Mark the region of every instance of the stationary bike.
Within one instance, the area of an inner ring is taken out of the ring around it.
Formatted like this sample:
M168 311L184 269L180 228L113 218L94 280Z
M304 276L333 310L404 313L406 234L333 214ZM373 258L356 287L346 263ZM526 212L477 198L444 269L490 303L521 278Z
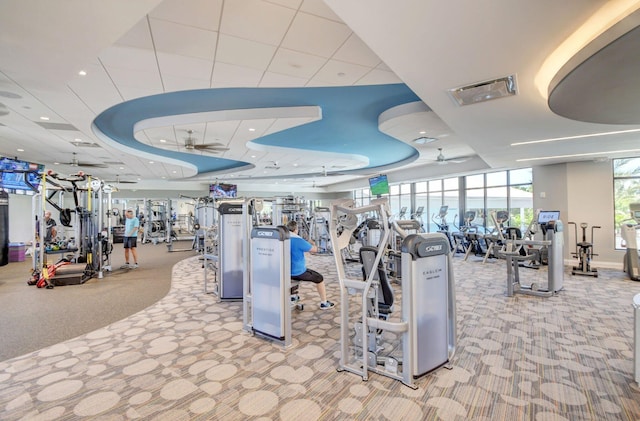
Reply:
M593 256L598 256L594 252L593 241L594 229L600 229L602 226L591 226L591 242L588 242L586 238L586 231L588 227L588 223L579 223L582 231L582 241L578 243L577 224L574 222L568 222L569 225L573 224L574 228L576 243L576 251L571 254L580 261L579 262L578 266L574 266L572 270L572 275L578 275L598 277L598 272L596 268L591 268L591 261Z

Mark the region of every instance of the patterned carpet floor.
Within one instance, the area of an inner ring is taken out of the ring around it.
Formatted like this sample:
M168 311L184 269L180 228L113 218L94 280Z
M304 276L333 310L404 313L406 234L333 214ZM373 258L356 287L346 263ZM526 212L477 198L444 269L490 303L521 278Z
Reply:
M171 292L158 303L123 320L77 338L0 363L0 419L5 420L132 420L250 420L525 420L640 420L640 388L633 378L633 297L640 292L640 283L627 280L623 272L601 269L599 278L573 276L566 271L563 291L549 298L520 295L505 297L505 261L482 262L454 257L457 306L457 349L451 370L441 368L417 380L417 391L383 375L371 374L367 382L353 373L337 372L340 348L340 296L333 256L321 255L310 258L309 266L325 274L329 299L336 303L334 310L319 310L314 286L303 283L299 291L305 303L304 311L293 313L293 345L288 349L242 331L242 302L218 302L215 296L203 293L203 269L197 257L185 259L174 266ZM545 283L546 270L521 269L522 280Z

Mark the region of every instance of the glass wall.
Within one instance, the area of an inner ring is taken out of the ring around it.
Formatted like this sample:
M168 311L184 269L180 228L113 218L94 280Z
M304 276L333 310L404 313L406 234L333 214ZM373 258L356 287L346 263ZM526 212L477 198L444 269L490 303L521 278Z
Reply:
M479 232L490 231L496 226L490 215L500 211L507 211L508 217L503 226L519 227L523 235L533 218L532 168L495 172L448 178L393 185L390 186L389 202L392 214L398 218L404 206L408 209L404 217L415 217L422 221L425 232L438 232L442 225L447 225L452 233L457 231L461 222L465 223L464 214L468 211L475 211L475 218L469 222L471 226L479 227ZM365 205L370 202L369 189L354 190L354 198L359 205ZM415 216L420 209L423 214Z
M632 203L640 203L640 156L635 158L613 159L614 189L614 207L615 245L616 249L623 249L620 227L623 221L631 219L629 205Z

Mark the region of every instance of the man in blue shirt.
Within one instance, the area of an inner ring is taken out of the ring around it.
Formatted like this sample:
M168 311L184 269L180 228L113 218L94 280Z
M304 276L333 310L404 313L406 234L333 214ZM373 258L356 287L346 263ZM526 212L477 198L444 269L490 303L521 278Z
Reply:
M125 269L134 269L138 268L137 249L137 236L140 223L138 218L134 214L133 209L127 209L125 214L126 218L125 223L124 242L125 264L120 268ZM130 249L134 260L134 265L130 265Z
M319 272L306 268L305 253L307 252L316 253L318 250L316 246L310 243L298 235L298 226L296 221L288 221L287 228L291 233L290 238L291 260L291 280L309 281L315 283L319 295L321 299L320 309L329 309L335 305L326 299L326 291L323 277Z

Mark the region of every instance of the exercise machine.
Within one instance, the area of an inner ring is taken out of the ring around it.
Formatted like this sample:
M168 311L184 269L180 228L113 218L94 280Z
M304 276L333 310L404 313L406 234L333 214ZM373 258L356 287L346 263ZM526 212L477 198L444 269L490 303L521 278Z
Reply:
M103 182L82 172L66 176L49 171L42 175L41 192L34 195L32 199L33 212L36 217L36 224L38 228L33 240L34 247L32 275L28 283L43 287L52 288L56 286L82 284L94 277L103 278L103 270L110 270L110 256L113 247L104 224L103 200ZM59 221L62 227L59 234L60 238L57 242L46 244L42 241L45 237L44 214L47 203L59 212ZM65 194L72 194L73 208L65 207ZM71 235L66 237L71 230Z
M435 223L438 228L438 232L443 234L448 239L450 246L450 251L454 251L454 240L452 237L449 225L446 218L448 213L448 205L443 205L440 207L437 217L434 213L432 216L432 222ZM438 218L440 222L435 219Z
M309 231L309 238L312 239L318 249L318 254L324 254L331 253L331 249L330 236L328 230L328 221L330 217L330 210L326 207L318 207L315 208L311 217L311 225ZM303 238L304 238L304 234L300 234Z
M340 360L338 370L357 374L367 381L371 372L393 378L412 388L416 388L415 379L442 366L451 367L450 363L455 351L456 336L455 297L452 266L448 239L441 233L427 234L410 234L404 240L401 247L403 272L401 321L395 321L391 318L381 317L379 290L381 278L378 269L385 249L378 246L375 256L370 256L367 265L371 269L364 280L348 276L340 258L334 252L340 288L341 311L340 336ZM357 215L367 212L375 212L380 220L381 234L381 244L387 244L390 228L387 220L389 213L387 199L374 199L368 206L354 207L352 201L335 201L331 206L331 219L330 230L333 245L339 250L347 246L355 225L341 226L341 221L350 221L344 215Z
M490 258L499 257L496 252L505 244L506 237L505 236L505 225L510 218L508 211L502 210L500 211L491 211L490 216L495 225L492 232L483 236L486 246L486 252L482 262L485 263Z
M290 248L290 234L285 226L259 226L252 229L251 234L249 281L245 284L243 302L243 329L253 334L279 343L286 348L290 347L292 343L291 313L292 307L302 310L303 306L297 299L293 300L291 275Z
M505 295L511 297L516 293L539 296L549 297L563 289L564 275L564 241L563 224L559 217L559 211L539 211L538 222L543 235L543 240L519 239L507 239L503 248L498 253L507 261L507 286ZM533 259L535 255L522 252L523 248L528 246L546 247L548 251L548 262L547 285L540 285L533 283L526 285L521 283L518 270L521 262Z
M150 243L157 244L160 242L167 241L167 226L170 222L170 207L168 199L144 199L143 204L142 217L139 217L143 229L141 243ZM140 216L140 213L135 214Z
M597 269L591 267L591 262L593 257L598 255L594 253L593 238L594 240L594 229L600 229L600 226L591 226L591 241L588 243L586 232L588 227L588 223L580 223L580 227L582 232L582 240L578 243L578 238L577 223L573 222L568 222L569 225L574 225L575 251L571 253L573 257L579 259L579 263L578 266L573 266L572 271L572 275L580 275L597 277L598 273Z
M215 258L216 264L216 271L214 293L221 300L243 300L244 265L243 256L249 255L245 251L249 230L244 200L238 199L219 200L217 208L218 216L218 254Z
M629 205L631 215L631 219L623 221L621 225L621 235L626 247L623 263L623 269L632 281L640 281L640 269L637 238L638 232L640 229L640 203L633 203Z

